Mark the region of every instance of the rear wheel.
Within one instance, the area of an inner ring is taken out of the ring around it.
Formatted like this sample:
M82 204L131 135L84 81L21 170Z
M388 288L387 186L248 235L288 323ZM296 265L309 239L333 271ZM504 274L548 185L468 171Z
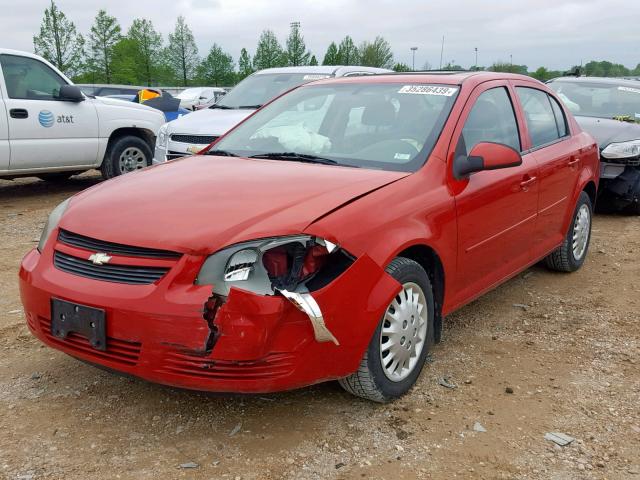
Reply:
M569 230L562 245L546 257L545 262L548 268L558 271L565 272L572 272L578 270L583 264L587 255L591 234L592 216L593 208L590 198L585 192L581 192L577 204Z
M357 371L351 375L339 381L340 385L350 393L375 402L385 403L403 395L414 385L422 369L427 355L434 342L434 299L431 283L425 270L415 261L399 256L386 269L402 286L401 290L388 306L373 336Z
M152 164L152 153L148 144L142 139L138 137L129 135L117 139L109 148L101 167L101 171L104 178L107 179L144 168Z

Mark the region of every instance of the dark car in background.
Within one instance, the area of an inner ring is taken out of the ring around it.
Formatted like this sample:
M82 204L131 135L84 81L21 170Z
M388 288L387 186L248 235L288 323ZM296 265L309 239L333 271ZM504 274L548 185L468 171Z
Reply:
M595 138L599 145L601 156L601 183L600 194L605 204L619 210L640 214L640 80L592 77L561 77L549 81L548 85L555 91L575 117L581 127Z

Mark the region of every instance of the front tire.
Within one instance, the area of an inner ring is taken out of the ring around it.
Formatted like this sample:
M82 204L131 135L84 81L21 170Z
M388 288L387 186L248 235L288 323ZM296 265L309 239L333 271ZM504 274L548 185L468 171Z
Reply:
M545 265L552 270L563 272L573 272L581 268L586 258L590 242L592 221L593 206L589 196L583 190L579 197L569 230L562 245L545 258Z
M339 380L340 385L347 391L357 396L380 403L385 403L404 395L415 383L422 369L430 349L434 342L434 321L435 315L433 290L429 277L423 268L415 261L399 256L389 264L386 271L402 285L402 289L389 305L375 331L357 371L348 377Z
M101 171L103 178L108 179L144 168L151 165L153 156L151 149L147 143L141 138L131 135L127 135L116 140L109 148L101 167Z

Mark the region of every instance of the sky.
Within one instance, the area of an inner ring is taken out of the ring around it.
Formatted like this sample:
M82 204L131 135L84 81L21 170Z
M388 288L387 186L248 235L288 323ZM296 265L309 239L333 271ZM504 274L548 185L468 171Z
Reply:
M443 64L450 62L467 67L475 65L475 49L478 48L478 65L488 65L497 61L525 64L531 71L540 66L561 70L592 60L608 60L634 68L640 61L640 0L516 0L512 1L476 0L439 1L419 0L89 0L55 0L58 6L84 35L88 31L98 10L102 8L118 19L126 32L135 17L149 18L165 39L173 29L177 16L183 15L192 29L201 55L205 56L214 41L237 60L243 46L253 55L261 30L272 29L284 45L291 21L300 21L307 48L321 60L331 40L338 42L346 35L351 35L357 44L381 35L392 45L395 61L412 65L411 47L419 47L415 53L415 66L422 69L427 61L432 69L440 66L442 39L444 35ZM0 47L33 51L32 37L38 31L48 0L0 0Z

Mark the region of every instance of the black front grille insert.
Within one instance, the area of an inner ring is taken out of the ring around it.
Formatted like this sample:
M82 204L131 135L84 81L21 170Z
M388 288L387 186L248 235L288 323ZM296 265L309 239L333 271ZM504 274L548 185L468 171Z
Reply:
M219 138L218 136L204 135L193 135L179 134L175 134L171 136L171 140L177 142L192 144L203 145L207 145L211 143Z
M96 265L91 261L79 258L57 251L54 254L54 263L55 267L68 273L93 279L98 280L116 283L133 284L141 285L146 284L152 284L164 276L169 270L169 268L161 267L145 267L125 265Z
M166 155L166 158L168 161L186 157L190 155L191 154L172 151L168 151Z
M176 259L182 257L181 253L165 250L155 249L125 245L104 241L94 239L67 231L61 229L58 236L58 241L65 244L92 251L127 256L154 258Z

